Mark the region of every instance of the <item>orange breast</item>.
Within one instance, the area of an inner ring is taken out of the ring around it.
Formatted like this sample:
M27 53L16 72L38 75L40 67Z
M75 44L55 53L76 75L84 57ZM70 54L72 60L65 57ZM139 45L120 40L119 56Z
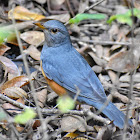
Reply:
M60 96L64 95L65 93L66 95L66 91L65 88L64 88L58 84L54 81L47 78L42 67L42 61L41 64L42 73L46 80L48 84L52 89L52 90L58 94Z

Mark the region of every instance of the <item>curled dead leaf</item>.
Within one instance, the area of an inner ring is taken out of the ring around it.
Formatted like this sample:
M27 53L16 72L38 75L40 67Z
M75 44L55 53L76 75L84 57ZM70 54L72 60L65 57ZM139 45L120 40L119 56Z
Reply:
M37 94L37 98L39 102L38 101L39 106L43 108L45 103L46 103L47 95L47 90L45 89L42 90L36 93Z
M78 136L80 136L76 133L68 133L63 137L66 138L74 138Z
M129 83L130 81L130 75L126 74L124 75L122 75L119 80L119 81L125 83L125 82ZM140 83L140 73L137 73L133 75L133 81L136 83Z
M98 130L99 129L98 133L96 137L96 139L101 140L106 139L107 140L108 138L109 140L112 135L112 130L108 129L108 127L102 127L100 128L99 126ZM97 125L96 127L98 127Z
M111 95L113 95L113 97L117 98L122 101L122 102L127 103L129 102L129 98L126 96L121 94L117 91L113 91L112 93L111 91Z
M3 55L6 51L10 49L10 47L5 46L7 45L1 44L0 47L0 55Z
M88 52L88 53L94 60L99 66L104 66L102 67L106 66L107 62L105 60L98 57L91 51L92 52Z
M62 118L61 125L61 129L66 132L76 132L74 131L79 130L81 132L85 132L86 130L87 125L85 121L82 117L74 115L70 116L67 116Z
M47 0L33 0L41 4L45 4Z
M6 110L8 111L6 112L17 113L21 113L21 110L20 112L18 107L11 105L13 104L7 103L5 103L1 106Z
M136 67L135 57L132 52L128 51L123 51L125 52L120 52L110 58L109 62L106 68L107 69L111 69L118 72L129 72L133 71Z
M37 126L38 128L41 124L40 120L35 120L35 121L32 126L33 130L37 129Z
M66 139L70 140L74 140L72 139L77 140L89 140L86 138L81 136L80 137L78 133L67 133L63 138L63 140L68 140Z
M46 17L42 15L32 12L25 8L21 6L18 6L8 12L8 18L10 19L14 18L20 20L33 20L37 21L43 19L47 18Z
M14 99L23 98L23 97L27 98L27 94L22 88L16 87L9 87L11 88L7 88L3 91L4 95L6 95L11 98Z
M64 23L65 23L66 21L67 23L70 18L70 14L68 13L65 14L53 15L46 17L46 19L53 19L58 20Z
M52 6L55 6L53 5L57 6L62 4L66 1L64 0L52 0L50 1Z
M5 70L5 76L8 72L9 73L15 76L19 76L20 74L20 72L17 66L16 65L16 64L6 57L2 56L0 56L0 61L2 64Z
M6 82L1 86L1 90L3 91L8 88L13 87L21 87L28 84L29 82L29 81L28 77L24 76L17 76L19 77L14 77L14 78Z
M139 89L140 91L140 83L136 83L138 84L134 84L134 88Z
M17 113L21 113L21 109L20 111L19 108L9 103L5 103L1 106L6 110L8 111L6 112ZM23 98L20 98L17 100L16 101L22 104L26 104L25 103Z
M25 128L24 127L19 125L20 124L16 124L16 129L18 132L22 132Z
M21 40L22 39L29 44L37 46L43 43L44 41L44 33L39 31L27 31L29 32L25 32L20 35Z
M35 46L31 45L30 45L28 49L23 52L25 52L29 54L32 58L36 60L40 60L40 57L41 53Z

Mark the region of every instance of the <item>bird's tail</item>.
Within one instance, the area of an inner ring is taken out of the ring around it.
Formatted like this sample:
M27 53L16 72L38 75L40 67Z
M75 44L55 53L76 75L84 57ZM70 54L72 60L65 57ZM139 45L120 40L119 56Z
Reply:
M125 116L124 113L117 109L117 108L113 103L109 102L109 104L101 111L112 121L113 121L114 124L121 129L125 128L124 127L125 120ZM95 104L93 104L93 106L100 110L101 108L102 110L103 104L97 103ZM133 125L132 121L133 120L129 119L129 125Z

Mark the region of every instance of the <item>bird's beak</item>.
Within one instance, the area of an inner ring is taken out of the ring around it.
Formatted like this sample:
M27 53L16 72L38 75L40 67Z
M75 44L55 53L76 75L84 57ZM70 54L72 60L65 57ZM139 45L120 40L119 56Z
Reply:
M37 22L33 24L35 24L35 25L42 29L47 29L42 25L44 24L42 24L38 22Z

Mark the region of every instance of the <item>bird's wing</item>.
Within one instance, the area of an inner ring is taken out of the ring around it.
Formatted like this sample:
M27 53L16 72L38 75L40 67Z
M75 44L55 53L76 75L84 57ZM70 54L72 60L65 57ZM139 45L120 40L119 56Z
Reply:
M46 62L48 61L45 60L44 62L43 59L41 63L42 65L43 71L48 79L53 80L60 85L61 85L62 81L61 76L58 72L58 70L50 64Z
M55 81L57 83L69 91L70 91L75 94L77 93L77 86L80 90L80 92L79 96L84 96L82 97L88 98L96 102L99 101L103 102L106 100L106 96L104 92L104 90L100 82L94 72L82 56L75 50L74 50L68 54L65 58L65 62L63 59L62 61L60 60L57 61L57 65L60 67L56 67L49 64L45 62L45 63L42 62L43 65L42 66L45 73L48 78ZM62 63L58 64L60 62Z

